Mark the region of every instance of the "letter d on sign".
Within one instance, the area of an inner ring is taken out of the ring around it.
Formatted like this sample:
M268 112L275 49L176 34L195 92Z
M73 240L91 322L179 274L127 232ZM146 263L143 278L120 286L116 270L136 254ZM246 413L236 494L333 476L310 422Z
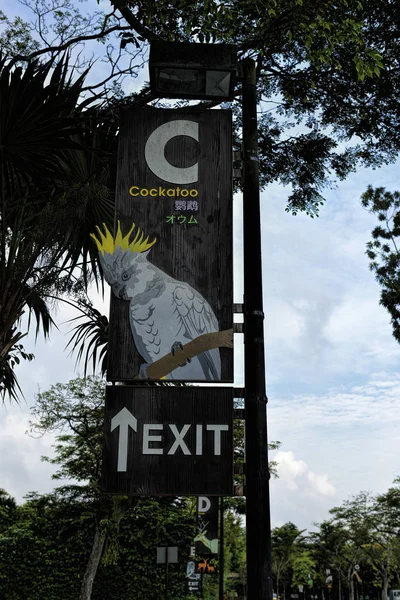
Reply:
M208 512L211 507L211 502L209 498L203 496L199 496L198 499L198 512L200 513L204 513Z

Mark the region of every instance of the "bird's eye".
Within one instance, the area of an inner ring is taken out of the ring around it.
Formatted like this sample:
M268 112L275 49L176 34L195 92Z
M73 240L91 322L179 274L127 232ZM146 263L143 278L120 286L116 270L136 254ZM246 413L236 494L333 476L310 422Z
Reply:
M130 276L128 272L127 274L126 272L122 274L121 277L121 278L123 281L127 281L128 280Z

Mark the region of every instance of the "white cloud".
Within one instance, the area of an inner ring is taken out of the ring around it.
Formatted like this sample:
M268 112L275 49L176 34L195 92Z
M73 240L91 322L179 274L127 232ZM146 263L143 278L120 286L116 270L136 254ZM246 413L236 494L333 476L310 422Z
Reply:
M294 350L298 347L299 340L305 329L305 320L301 313L301 309L295 306L291 306L288 302L276 299L269 303L268 313L266 317L265 335L269 342L278 342L285 347Z
M310 471L306 462L300 459L296 459L293 451L283 451L279 450L272 459L278 463L278 471L279 479L288 490L293 491L300 490L302 494L313 495L334 496L336 491L334 486L329 480L327 474L321 474Z
M26 434L28 427L29 415L26 405L18 408L14 407L8 410L4 407L0 415L0 428L2 433L0 437L0 465L1 481L0 486L16 498L17 502L21 503L25 494L30 491L49 492L55 487L51 477L55 467L41 461L41 456L53 456L52 444L54 443L54 436L48 435L38 439L34 439Z
M321 210L321 218L312 220L305 215L291 216L285 213L286 191L278 186L273 186L263 194L263 267L266 361L267 375L273 394L276 388L297 393L311 387L320 392L344 377L347 383L352 378L368 377L373 370L396 368L400 358L400 348L392 335L389 313L379 304L380 289L369 269L364 249L375 223L375 217L360 207L359 198L369 182L356 174L335 191L327 193L328 202ZM379 180L373 173L377 185Z
M312 488L314 493L320 494L324 496L335 496L336 492L335 486L328 480L328 474L318 474L311 471L307 473L307 478Z
M274 428L288 432L297 433L303 429L324 427L325 431L331 428L344 427L359 427L361 423L373 428L377 427L381 428L384 423L396 427L400 426L400 374L381 374L371 374L371 378L362 385L328 389L324 394L301 394L286 398L275 397L268 405L269 419Z
M272 527L280 526L284 523L290 521L294 523L301 529L310 529L315 521L321 521L325 519L336 494L336 489L326 473L316 472L319 464L318 456L312 457L308 463L301 458L296 458L296 453L292 450L283 451L279 450L271 459L279 463L278 470L279 479L272 479L270 486L271 508L271 519ZM309 464L313 467L313 471L309 468Z
M298 477L306 472L307 466L305 462L301 460L296 460L292 451L278 451L274 457L274 459L279 465L278 470L280 479L281 479L289 490L294 490L298 489L298 484L296 480Z
M400 473L398 451L400 444L400 373L377 372L364 379L360 385L343 384L326 389L325 393L270 396L268 406L268 434L270 439L281 441L285 459L278 471L280 479L271 481L271 499L274 522L291 521L303 528L329 517L329 509L339 505L351 495L368 489L375 493L384 493ZM293 465L300 460L307 469L297 476ZM276 460L272 452L271 460Z

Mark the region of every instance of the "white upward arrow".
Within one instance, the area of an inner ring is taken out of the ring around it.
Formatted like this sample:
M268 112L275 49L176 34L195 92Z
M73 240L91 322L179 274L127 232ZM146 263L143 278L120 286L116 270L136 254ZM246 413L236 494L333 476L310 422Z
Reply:
M118 457L117 468L117 472L127 472L128 441L128 431L130 426L137 433L137 420L129 410L125 407L111 419L111 431L119 427Z

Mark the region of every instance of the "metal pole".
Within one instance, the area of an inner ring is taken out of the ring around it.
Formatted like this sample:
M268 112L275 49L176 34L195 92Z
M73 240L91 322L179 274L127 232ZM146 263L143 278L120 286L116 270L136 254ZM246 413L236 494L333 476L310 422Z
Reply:
M168 545L166 548L166 555L165 566L166 564L165 571L165 600L168 600Z
M223 600L224 596L224 498L220 496L220 529L219 552L219 600Z
M243 192L244 274L244 320L245 424L246 472L246 536L247 558L247 600L272 600L272 575L268 460L265 375L262 280L259 174L257 122L256 77L255 62L251 59L244 59L243 64L243 163L244 169Z

